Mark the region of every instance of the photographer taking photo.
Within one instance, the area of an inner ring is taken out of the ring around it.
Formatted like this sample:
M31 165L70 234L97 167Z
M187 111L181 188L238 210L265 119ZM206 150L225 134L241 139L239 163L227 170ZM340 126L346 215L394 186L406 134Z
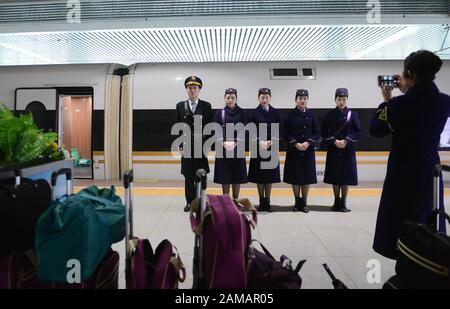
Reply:
M382 94L384 101L379 107L371 122L370 133L376 137L384 137L392 133L392 144L378 214L373 249L380 254L391 259L397 259L396 245L401 223L405 220L421 223L425 223L432 211L433 193L433 167L440 162L438 151L440 137L449 115L450 99L448 95L441 93L434 82L435 76L443 64L440 58L430 51L421 50L412 53L405 59L403 74L396 84L399 90L405 94L392 98L393 86L382 86ZM444 193L441 189L441 200Z

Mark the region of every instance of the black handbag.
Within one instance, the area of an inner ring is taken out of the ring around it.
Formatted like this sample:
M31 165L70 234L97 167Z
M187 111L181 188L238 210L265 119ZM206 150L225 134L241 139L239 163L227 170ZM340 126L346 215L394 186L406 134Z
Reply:
M254 240L251 242L258 242L263 250L262 252L250 246L249 249L249 256L247 274L247 289L300 289L302 282L299 272L306 260L300 261L294 269L292 265L292 261L286 256L281 256L280 261L277 261L265 247L258 240Z
M439 176L441 174L440 165L435 172L435 191L437 196L434 200L433 211L427 224L424 224L407 221L403 222L401 228L397 244L398 254L397 262L395 267L397 276L402 285L409 289L420 289L424 288L439 289L450 289L450 237L446 235L444 226L439 232L436 223L439 215L444 216L446 220L450 223L450 216L445 213L443 209L439 210L437 206L437 201L439 201Z

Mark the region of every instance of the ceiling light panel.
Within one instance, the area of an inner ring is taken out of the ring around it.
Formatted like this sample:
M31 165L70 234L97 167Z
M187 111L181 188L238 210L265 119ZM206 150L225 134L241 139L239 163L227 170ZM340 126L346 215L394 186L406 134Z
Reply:
M0 65L68 63L119 63L127 65L144 62L149 63L223 62L287 61L383 59L403 59L412 51L425 48L435 51L439 50L443 44L448 29L443 25L327 25L303 26L258 26L161 28L87 31L25 33L0 33Z

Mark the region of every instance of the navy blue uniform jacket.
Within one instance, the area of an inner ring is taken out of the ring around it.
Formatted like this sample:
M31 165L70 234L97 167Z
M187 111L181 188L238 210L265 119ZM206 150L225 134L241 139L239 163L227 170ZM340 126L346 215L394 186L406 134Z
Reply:
M238 184L247 183L247 174L246 161L245 157L241 158L237 158L238 154L236 147L234 154L234 158L226 158L226 149L223 149L223 158L216 158L215 165L214 182L222 184ZM221 125L223 129L223 137L221 138L221 142L227 138L226 133L226 124L231 123L236 124L241 123L245 126L247 119L245 110L236 105L234 109L230 109L227 105L224 109L217 110L215 117L215 122ZM245 130L239 130L240 131L235 131L232 140L245 149ZM222 111L223 112L224 119L222 119ZM237 130L237 126L234 130Z
M440 137L449 115L450 96L440 93L434 82L413 86L403 95L392 98L389 102L381 104L371 122L370 133L377 137L382 137L392 134L392 146L388 162L387 171L379 208L373 247L375 251L389 258L396 259L396 243L402 221L408 220L425 223L431 213L433 197L433 166L440 163L438 152Z
M352 113L349 121L342 130L338 131L346 122L350 110L346 107L342 112L337 108L328 112L322 126L322 135L327 144L327 152L324 182L335 185L358 185L356 156L354 144L360 138L362 130L358 115L355 111L351 111ZM347 145L345 148L341 149L334 145L335 140L347 140Z
M270 157L265 159L260 156L258 151L256 158L251 158L250 160L248 180L253 183L262 184L268 184L281 182L280 181L279 155L276 151L275 158ZM264 139L264 136L259 129L259 124L263 123L267 123L267 134L265 140L270 140L274 141L275 139L279 140L282 135L282 125L279 111L271 106L269 107L269 111L264 110L259 104L258 107L249 114L249 122L255 123L258 129L258 133L257 137L258 141ZM276 160L277 164L276 168L270 169L261 169L261 161L269 161L271 160ZM271 136L271 128L273 124L279 124L279 135L275 136Z
M283 181L290 184L297 185L317 184L315 152L315 146L320 137L320 127L317 119L314 113L308 109L303 112L297 107L290 111L284 122L284 135L287 145L286 158L284 168L284 174ZM303 143L307 141L310 145L306 151L300 151L294 146L298 143Z

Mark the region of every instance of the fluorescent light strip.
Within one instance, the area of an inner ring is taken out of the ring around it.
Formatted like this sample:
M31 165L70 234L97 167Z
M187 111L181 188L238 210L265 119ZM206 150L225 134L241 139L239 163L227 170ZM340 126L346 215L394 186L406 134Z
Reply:
M421 49L425 49L436 50L440 49L442 40L444 35L446 35L442 32L443 28L432 26L430 27L425 27L416 34L418 35L406 37L391 45L390 48L396 49L395 48L400 45L415 46L416 50Z
M274 51L281 45L281 41L283 37L282 34L284 34L286 30L282 29L270 29L274 32L271 35L271 39L269 43L268 50L263 53L262 57L263 62L264 61L269 61L267 60L272 59L276 56L275 55Z
M155 47L159 56L164 58L166 62L173 62L173 59L171 59L171 55L170 55L169 51L166 46L161 40L158 33L160 31L148 31L149 36L152 38L153 42L155 45Z
M207 61L207 57L205 45L205 41L203 40L202 33L204 32L198 29L195 29L194 31L194 35L196 39L197 43L199 47L198 52L202 62L206 62Z
M170 37L168 34L168 31L162 31L158 34L160 34L162 42L164 42L165 45L170 52L171 55L174 62L182 62L182 54L181 56L176 46L171 42Z
M186 50L186 58L187 62L196 62L195 58L194 57L194 52L191 41L186 32L188 30L184 29L179 31L181 42L185 48Z
M261 30L262 29L256 28L252 28L250 33L250 37L249 40L250 44L247 49L246 52L245 58L244 60L248 62L249 61L254 61L253 56L254 47L258 37L259 37Z
M303 51L301 50L307 48L307 46L300 45L299 47L298 42L295 42L291 51L291 56L292 54L290 61L297 61L299 57L299 54ZM303 36L299 39L303 39L304 42L309 42L311 41L311 37L313 36L317 29L314 27L306 27L305 32L301 34Z
M217 37L216 33L217 29L213 28L212 30L211 28L211 37L213 49L213 55L212 53L213 60L214 62L218 62L217 53Z
M112 31L109 36L105 37L108 42L112 42L116 48L115 47L116 50L118 45L120 50L123 57L122 59L129 59L129 61L133 61L134 57L132 56L134 55L136 50L135 50L132 45L131 47L129 42L123 40L122 32L120 31Z
M269 30L272 31L270 40L266 49L261 56L261 60L263 61L267 61L274 58L275 54L274 55L274 50L280 45L281 35L285 31L282 29L273 29Z
M371 53L364 56L364 59L378 59L386 57L385 55L390 54L389 58L403 59L411 52L417 50L421 48L433 49L434 48L430 45L423 46L417 43L424 41L421 37L425 37L427 41L430 37L432 29L427 27L422 29L416 33L412 36L407 36L399 40L385 46Z
M126 45L126 48L125 59L129 59L129 62L134 61L136 61L136 59L141 59L147 56L142 51L138 44L137 46L134 42L131 35L129 35L129 32L117 32L116 35L120 40L122 42L126 42L125 47Z
M258 29L258 35L254 35L254 43L251 52L252 57L250 61L259 61L260 49L267 46L266 38L267 32L268 34L269 29L265 28L267 29Z
M239 54L240 54L239 57L238 61L244 61L244 58L247 53L248 46L250 43L250 39L249 41L251 29L244 29L242 35L243 33L242 41L242 45Z
M229 62L230 62L230 56L231 38L231 32L227 27L225 30L225 36L224 40L225 44L224 53L224 61Z
M269 34L267 33L271 30L267 29L261 29L258 36L255 36L255 44L252 50L253 62L256 58L258 62L259 61L262 61L261 57L262 51L263 50L267 48L268 44L268 40Z
M224 62L225 60L225 29L221 29L219 32L220 38L219 42L220 42L219 54L219 58L221 62Z
M33 58L39 60L43 61L48 64L57 64L57 62L49 58L40 55L30 51L6 42L0 42L0 46L6 49L11 50L16 52Z
M155 58L152 51L149 49L149 45L144 43L142 40L141 35L139 32L130 32L132 40L134 41L136 45L140 46L140 47L142 51L145 55L145 59L148 61L153 62L155 62Z
M207 55L207 62L212 62L212 44L211 40L210 31L208 30L202 30L203 35L204 35L207 47L206 53Z
M93 46L89 44L90 40L90 34L88 37L84 37L80 40L83 44L92 47L88 54L90 58L92 54L98 55L101 61L104 54L105 53L112 59L116 58L114 51L116 51L118 46L121 51L121 54L123 58L128 59L132 57L132 53L130 47L129 49L129 44L125 45L119 32L112 31L107 35L98 35L103 43L101 46ZM112 53L108 52L110 49ZM107 51L105 52L105 47Z
M230 62L230 56L231 38L231 34L229 29L227 27L225 30L225 36L224 40L225 44L224 53L224 61L229 62Z
M371 36L369 35L364 35L364 39L357 38L353 39L359 43L356 47L351 50L349 50L349 54L351 55L360 52L360 51L365 49L365 46L372 44L392 35L393 35L399 31L400 31L407 28L402 26L399 27L395 26L397 27L376 28L372 28L377 32Z
M202 30L198 29L197 35L202 44L202 56L204 60L204 62L209 62L209 54L210 56L209 44L208 40L207 31Z
M153 57L154 61L156 62L160 57L158 53L156 48L150 38L147 32L146 31L138 30L136 33L140 41L143 45L145 42L146 48L150 53L150 57Z
M239 61L241 61L242 57L242 52L243 54L246 43L245 38L247 34L247 29L240 28L239 31L239 44L237 48L236 59L234 60Z
M309 57L305 57L309 51L310 50L314 48L315 48L316 42L320 39L320 35L322 31L323 30L319 27L315 27L315 26L310 28L311 30L312 31L307 34L306 42L310 43L308 44L310 45L303 46L297 50L294 54L294 60L296 61L303 60L303 58L307 58L312 59Z
M173 38L173 41L176 42L179 52L181 53L183 62L188 62L189 58L187 45L186 47L182 42L181 34L177 31L170 29L170 33Z
M421 26L408 26L408 27L395 33L365 49L357 53L350 56L349 59L350 60L362 59L365 56L394 42L406 37L415 33L421 29Z
M138 57L138 58L153 62L153 57L148 49L148 45L143 43L140 38L137 32L129 32L129 38L131 42L132 40L134 47L135 45L140 52L141 53L141 57Z
M263 35L262 39L258 40L260 41L256 50L257 51L256 58L260 61L266 61L268 55L272 56L272 52L274 47L275 32L279 30L277 30L272 28L270 28L268 29L263 30Z
M195 35L199 43L201 56L203 62L206 62L207 60L207 56L205 43L206 43L204 39L203 38L203 31L196 29L195 31Z
M286 34L288 31L288 29L276 29L275 32L272 37L273 37L269 51L262 56L262 61L270 61L270 59L275 59L277 55L276 52L279 48L281 46L285 47L284 39Z
M321 35L320 40L317 40L318 44L312 50L314 54L316 59L321 58L327 59L329 57L323 55L325 55L325 50L329 48L330 47L329 42L331 39L332 41L335 36L337 32L337 36L341 35L343 32L343 28L333 27L325 27L327 28L323 28L319 35ZM326 40L324 39L322 38L326 38Z
M189 43L191 47L192 55L194 59L195 62L199 63L203 61L203 60L198 52L200 47L198 46L193 33L194 30L190 29L186 30L186 35L188 38Z
M302 36L308 32L308 28L304 27L300 27L296 29L295 29L291 36L289 37L290 41L284 51L284 55L281 55L281 53L280 53L280 57L276 60L285 59L289 61L292 60L293 51L297 49L298 48L298 44L301 40ZM283 57L285 58L280 58Z
M280 57L282 57L285 55L282 55L281 51L284 50L286 50L289 45L290 41L290 39L295 30L293 29L285 29L285 30L283 33L282 39L280 40L280 44L275 48L273 53L274 53L273 59L276 61L279 61Z
M171 60L171 62L179 62L178 56L173 45L170 44L170 42L168 42L165 36L166 29L162 31L158 31L157 34L158 37L165 48L167 50Z

